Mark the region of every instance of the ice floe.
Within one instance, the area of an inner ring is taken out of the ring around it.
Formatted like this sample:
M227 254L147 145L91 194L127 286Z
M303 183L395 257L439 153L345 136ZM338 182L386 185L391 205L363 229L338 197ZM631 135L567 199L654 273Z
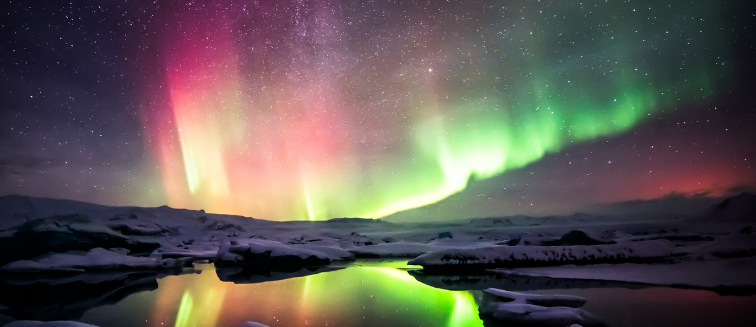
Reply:
M329 263L332 259L326 254L309 249L303 246L288 245L272 240L253 239L247 240L245 244L233 244L230 242L223 244L216 255L215 262L220 265L227 264L246 264L264 266L293 266L320 265Z
M420 265L426 268L436 269L445 268L477 268L560 265L567 264L616 263L642 261L647 261L671 256L677 253L675 246L670 241L657 240L641 242L584 246L495 246L480 248L459 248L440 250L427 253L409 261L409 265Z
M0 272L11 273L50 272L65 272L76 273L88 270L119 269L152 269L170 267L183 267L186 263L180 259L159 259L151 257L136 257L127 255L127 250L108 250L101 248L95 248L86 252L76 251L72 251L64 253L51 253L37 257L31 260L21 260L9 263L0 268Z
M579 297L563 295L535 295L505 291L498 289L490 288L483 291L484 295L479 311L481 317L492 319L501 323L522 326L557 327L576 325L587 327L608 326L602 320L588 312L578 308L585 304L586 300Z

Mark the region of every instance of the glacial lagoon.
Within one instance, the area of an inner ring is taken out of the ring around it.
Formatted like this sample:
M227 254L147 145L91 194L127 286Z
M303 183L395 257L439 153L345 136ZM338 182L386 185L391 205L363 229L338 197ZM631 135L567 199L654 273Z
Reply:
M286 272L261 272L229 267L216 267L212 264L197 264L191 273L159 276L145 273L113 274L47 278L40 281L28 280L2 280L2 302L0 306L0 325L19 319L58 320L74 320L101 326L125 327L130 326L238 326L247 321L253 321L270 326L441 326L447 327L500 326L480 319L478 309L484 288L493 287L525 293L577 295L589 299L584 309L614 326L751 326L756 317L756 295L746 293L721 295L709 290L683 289L614 282L569 280L518 276L490 275L455 276L425 275L419 267L407 266L405 261L359 260L348 264Z

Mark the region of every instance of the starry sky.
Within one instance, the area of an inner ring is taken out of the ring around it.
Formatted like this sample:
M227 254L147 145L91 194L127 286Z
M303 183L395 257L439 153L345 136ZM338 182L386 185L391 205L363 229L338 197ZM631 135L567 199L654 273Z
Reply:
M56 1L5 1L0 7L0 193L72 199L111 205L172 206L276 220L312 220L339 217L389 217L398 221L431 220L523 214L534 215L567 214L609 204L640 200L722 197L756 189L756 85L755 10L743 1L407 1L139 1L84 0L67 3Z

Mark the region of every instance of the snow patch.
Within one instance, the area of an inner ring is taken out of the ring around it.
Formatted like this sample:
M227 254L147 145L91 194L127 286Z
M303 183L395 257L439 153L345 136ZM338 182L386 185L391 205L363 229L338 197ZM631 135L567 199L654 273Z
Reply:
M273 240L252 239L243 244L232 245L231 242L224 243L220 248L215 259L216 263L221 264L253 264L266 266L281 265L315 265L328 264L332 259L326 254L309 249L303 246L287 245Z
M75 251L63 253L52 253L41 256L31 260L21 260L9 263L4 266L0 267L0 272L11 273L38 272L67 272L76 273L88 270L121 269L151 269L178 266L182 266L185 264L179 259L168 259L162 260L152 257L135 257L126 255L122 249L118 249L114 251L101 248L95 248L87 252Z
M424 267L478 266L485 267L528 266L541 266L571 264L586 264L610 262L631 262L643 259L655 259L672 256L678 252L671 242L663 240L618 244L610 244L587 246L497 246L479 248L459 248L434 251L420 256L407 263L411 265L420 265Z
M360 247L356 247L350 250L356 257L365 258L386 258L391 257L395 258L402 257L416 257L429 252L445 248L434 245L416 242L397 242L393 243L384 243Z

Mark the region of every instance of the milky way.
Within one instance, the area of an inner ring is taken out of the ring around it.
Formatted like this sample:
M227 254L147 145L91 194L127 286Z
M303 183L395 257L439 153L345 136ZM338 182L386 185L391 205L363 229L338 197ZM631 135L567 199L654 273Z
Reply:
M92 3L72 5L28 3L7 10L8 23L3 25L3 122L3 154L16 158L3 165L4 193L23 193L131 205L163 204L272 219L321 219L346 216L379 217L439 202L433 215L462 216L568 212L596 202L654 198L674 192L719 195L756 184L749 160L756 160L753 149L737 139L753 137L754 105L742 77L753 59L752 32L745 9L719 2L600 1L577 3L558 1L362 1L245 1Z

